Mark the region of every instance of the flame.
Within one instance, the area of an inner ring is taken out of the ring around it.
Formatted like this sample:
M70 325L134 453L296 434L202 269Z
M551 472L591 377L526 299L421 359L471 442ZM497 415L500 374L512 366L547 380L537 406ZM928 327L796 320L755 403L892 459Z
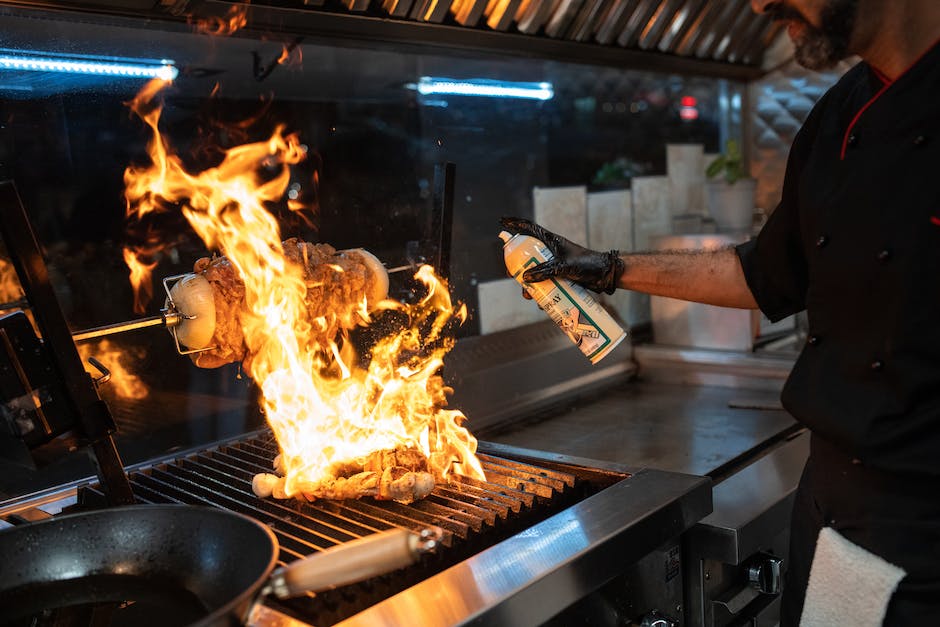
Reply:
M196 32L214 36L227 36L236 32L247 25L248 20L247 15L250 3L250 0L244 0L243 4L233 5L222 17L214 16L198 18L190 16L189 20L193 25Z
M249 356L242 365L261 388L263 409L281 450L280 463L285 476L285 496L309 493L320 481L329 480L338 467L384 449L415 448L423 453L436 480L447 481L453 473L484 479L483 469L475 454L477 441L463 425L466 418L460 411L445 409L447 389L438 373L454 341L444 333L449 324L463 323L467 308L453 305L446 284L435 276L430 266L422 266L414 276L427 293L414 305L385 300L380 306L407 321L399 331L382 338L372 348L369 363L362 367L350 343L342 337L320 340L318 330L331 328L333 320L311 316L305 298L307 288L303 266L286 257L278 225L264 205L282 199L290 181L290 166L303 160L306 152L295 135L285 133L280 126L268 140L228 149L220 165L198 173L188 173L158 131L159 111L150 101L164 85L150 83L130 105L154 132L148 148L153 163L147 168L128 168L125 174L127 206L139 215L171 205L178 205L195 231L209 247L223 251L244 284L247 310L241 318ZM329 316L339 320L370 320L364 302L332 302Z
M25 297L24 293L18 279L17 274L12 264L7 260L0 258L0 303L13 303Z
M276 62L277 64L292 67L298 67L302 65L303 56L301 47L295 44L285 44Z
M103 339L96 343L85 343L77 344L78 351L84 363L90 357L94 357L107 367L111 374L111 378L106 384L111 391L120 398L137 400L145 398L149 395L149 389L145 383L129 369L127 362L132 356L114 346L109 340ZM90 370L91 375L98 377L100 373L95 370Z
M153 292L152 273L158 262L147 264L141 261L137 252L125 247L123 250L123 258L130 271L129 279L134 290L135 297L134 302L134 312L141 314L146 313L146 306L152 298Z

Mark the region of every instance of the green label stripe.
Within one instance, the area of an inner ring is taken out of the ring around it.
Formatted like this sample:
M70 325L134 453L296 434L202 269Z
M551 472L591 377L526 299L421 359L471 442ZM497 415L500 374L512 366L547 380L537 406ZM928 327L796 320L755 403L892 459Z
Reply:
M603 350L610 344L612 340L604 331L579 304L575 298L554 278L550 278L550 280L560 292L566 296L569 300L581 313L587 320L604 338L604 342L593 352L586 355L589 359L596 355ZM530 257L530 259L525 263L520 271L513 275L513 279L525 272L531 266L542 263L534 258Z

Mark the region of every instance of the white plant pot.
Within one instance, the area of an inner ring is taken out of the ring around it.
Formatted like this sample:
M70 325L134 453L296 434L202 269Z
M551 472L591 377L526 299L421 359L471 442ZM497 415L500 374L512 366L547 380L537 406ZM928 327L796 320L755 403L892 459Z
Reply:
M706 205L708 213L715 222L718 230L724 232L736 232L751 231L754 224L756 180L749 178L737 180L733 185L723 180L717 181L709 181L705 183Z

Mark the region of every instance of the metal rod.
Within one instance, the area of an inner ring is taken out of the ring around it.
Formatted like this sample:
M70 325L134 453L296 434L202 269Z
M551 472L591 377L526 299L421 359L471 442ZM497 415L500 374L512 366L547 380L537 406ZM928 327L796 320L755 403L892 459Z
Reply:
M417 271L417 265L411 264L407 265L398 266L390 268L387 268L386 271L389 274L407 271Z
M77 342L134 330L156 326L162 326L167 323L167 319L163 314L131 321L115 323L94 328L72 334L73 340Z
M15 309L29 309L29 303L26 298L22 298L17 300L9 302L0 303L0 311L3 311Z
M451 162L435 164L432 188L432 216L431 233L433 254L432 258L437 275L444 279L449 279L454 198L454 190L456 165Z

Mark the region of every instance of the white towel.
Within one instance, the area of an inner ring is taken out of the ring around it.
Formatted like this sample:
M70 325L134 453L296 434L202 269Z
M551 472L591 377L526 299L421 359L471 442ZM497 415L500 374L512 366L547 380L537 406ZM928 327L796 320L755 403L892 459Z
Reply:
M800 627L878 627L882 625L888 604L898 584L906 574L903 569L851 542L831 528L826 527L821 530L818 538L801 619Z

